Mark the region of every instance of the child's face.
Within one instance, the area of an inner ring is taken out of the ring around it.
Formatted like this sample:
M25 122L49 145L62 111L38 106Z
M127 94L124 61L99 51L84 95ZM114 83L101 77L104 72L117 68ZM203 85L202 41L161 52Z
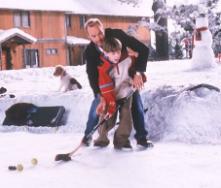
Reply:
M112 63L118 63L120 59L121 55L121 51L119 49L118 51L112 52L106 52L106 55Z

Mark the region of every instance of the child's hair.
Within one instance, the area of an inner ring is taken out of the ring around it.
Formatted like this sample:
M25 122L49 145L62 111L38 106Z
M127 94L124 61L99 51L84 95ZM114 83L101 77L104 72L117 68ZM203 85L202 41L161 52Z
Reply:
M114 37L105 39L103 47L103 50L107 52L112 52L121 51L122 47L122 43L116 38L112 38Z

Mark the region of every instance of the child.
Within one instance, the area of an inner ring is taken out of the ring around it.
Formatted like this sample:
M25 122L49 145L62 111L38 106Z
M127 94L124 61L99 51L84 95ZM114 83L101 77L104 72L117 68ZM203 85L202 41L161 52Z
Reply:
M128 57L122 61L120 61L122 45L118 39L114 38L110 38L106 40L105 39L103 47L104 52L104 56L100 56L101 64L98 68L99 76L99 86L101 93L101 101L96 110L102 120L102 118L108 119L105 123L100 126L98 130L99 136L94 142L95 146L105 147L109 144L109 140L107 136L109 130L114 127L116 121L118 108L115 106L119 106L120 119L120 123L114 135L114 148L117 149L128 148L132 148L129 139L132 127L132 117L131 112L132 98L132 94L134 90L131 83L132 79L129 75L129 69L132 63L132 58Z

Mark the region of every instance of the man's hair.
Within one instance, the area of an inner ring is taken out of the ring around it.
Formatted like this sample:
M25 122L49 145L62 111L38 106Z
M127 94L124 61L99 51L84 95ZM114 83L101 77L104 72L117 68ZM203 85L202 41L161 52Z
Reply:
M86 31L88 27L92 27L96 25L102 26L103 28L103 25L101 21L97 18L91 18L89 19L88 19L84 25L84 29L85 27Z
M121 51L122 47L122 43L117 38L113 38L114 37L110 38L106 38L104 42L103 49L104 51L108 52L112 52Z

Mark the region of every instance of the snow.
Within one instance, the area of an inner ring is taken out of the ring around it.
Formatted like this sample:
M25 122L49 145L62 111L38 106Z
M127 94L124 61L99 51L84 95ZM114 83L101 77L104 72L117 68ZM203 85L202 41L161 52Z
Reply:
M84 38L77 37L71 36L67 36L67 40L66 38L68 44L73 45L86 45L90 43L90 41Z
M221 2L219 1L217 6L215 7L215 11L214 12L220 13L221 11Z
M183 4L186 5L193 4L197 4L201 2L201 0L196 0L193 2L192 0L188 0L182 1L184 0L168 0L170 1L166 1L167 5L171 6L175 5L179 5L178 6Z
M92 15L103 15L128 16L141 17L145 16L146 17L154 15L151 8L153 4L148 1L144 0L139 0L137 6L133 6L130 4L126 3L122 3L117 0L105 0L105 4L103 0L93 0L93 6L91 6L92 1L90 0L83 0L85 1L77 0L62 0L64 1L56 0L39 1L37 0L20 0L18 4L16 0L9 0L11 1L4 0L0 0L0 9L32 10L47 11L63 11L69 13L77 14Z
M149 131L149 135L155 145L154 149L143 150L137 147L132 132L131 137L133 151L115 151L112 142L107 148L101 149L93 147L83 147L76 153L71 162L59 164L53 161L56 154L70 152L79 145L86 124L88 111L93 97L85 71L85 66L66 66L67 71L82 84L83 89L66 92L58 92L59 79L52 76L54 67L4 71L0 71L0 86L8 89L7 94L14 94L16 98L0 97L0 118L3 122L5 115L5 110L13 104L20 102L29 102L41 106L48 106L63 105L68 112L66 124L58 128L32 127L0 126L0 151L1 155L0 166L0 187L16 187L20 188L29 187L37 188L84 187L94 187L117 188L128 187L133 188L137 187L142 188L147 187L160 188L164 187L173 188L179 187L184 188L219 188L221 184L220 176L221 170L221 137L221 96L219 92L202 87L192 91L187 89L201 83L214 85L221 90L221 67L219 63L216 68L197 70L191 70L191 60L176 60L172 61L148 62L146 75L148 80L141 92L144 108L148 109L145 115L146 125ZM15 171L8 171L7 166L22 163L25 169L21 172ZM33 157L38 158L38 166L32 166L30 162ZM113 129L109 136L113 141Z
M3 43L4 42L10 38L14 37L15 36L21 37L22 38L27 41L31 43L36 42L37 40L36 38L21 30L17 28L11 28L13 29L4 30L0 30L0 43Z

